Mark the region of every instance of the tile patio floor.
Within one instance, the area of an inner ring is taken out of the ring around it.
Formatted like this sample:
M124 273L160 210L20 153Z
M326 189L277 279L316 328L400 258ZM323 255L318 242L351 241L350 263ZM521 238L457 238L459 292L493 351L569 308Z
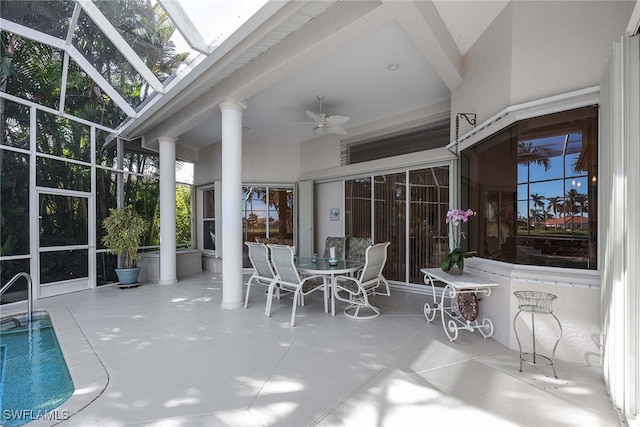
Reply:
M556 360L559 379L552 378L550 369L525 365L523 373L518 372L518 353L476 333L461 331L457 341L450 343L439 322L427 323L422 311L427 296L392 289L392 297L375 297L375 304L382 308L382 317L369 321L346 319L339 303L336 317L324 313L320 292L307 297L305 307L299 307L295 328L289 325L291 297L274 302L271 319L264 316L265 287L253 286L248 309L221 310L221 275L207 272L183 279L176 285L145 284L128 290L110 286L36 301L36 308L49 310L76 383L76 393L61 409L72 415L60 426L251 426L342 426L347 427L478 426L612 426L621 425L607 395L598 369ZM43 420L32 425L48 425Z

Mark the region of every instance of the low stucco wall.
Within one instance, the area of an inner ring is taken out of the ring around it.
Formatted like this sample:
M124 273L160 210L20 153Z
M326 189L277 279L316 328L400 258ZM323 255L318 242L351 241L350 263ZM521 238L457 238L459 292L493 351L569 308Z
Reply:
M197 273L202 271L202 255L200 251L195 249L176 250L176 274L177 278ZM158 282L160 277L160 252L147 252L141 254L138 264L141 268L139 282Z
M472 257L466 264L465 268L500 284L491 295L482 299L480 316L490 318L494 325L494 339L512 349L519 349L513 327L513 320L519 310L515 291L526 290L547 292L559 297L552 302L553 311L561 323L562 336L554 357L583 365L601 366L600 289L600 276L598 271L511 265ZM550 315L535 314L536 352L545 355L550 355L560 331L556 322ZM531 351L532 341L531 314L522 312L516 324L524 351Z

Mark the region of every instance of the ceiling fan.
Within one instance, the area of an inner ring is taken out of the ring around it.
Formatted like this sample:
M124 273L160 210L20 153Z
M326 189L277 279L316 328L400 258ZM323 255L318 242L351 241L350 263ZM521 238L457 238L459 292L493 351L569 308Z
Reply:
M324 100L324 96L320 95L316 95L319 102L319 112L317 113L306 109L306 114L313 122L304 122L301 124L310 124L314 125L314 132L318 135L339 134L343 135L347 134L346 130L341 125L347 122L350 118L350 117L339 115L329 115L322 112L322 101Z

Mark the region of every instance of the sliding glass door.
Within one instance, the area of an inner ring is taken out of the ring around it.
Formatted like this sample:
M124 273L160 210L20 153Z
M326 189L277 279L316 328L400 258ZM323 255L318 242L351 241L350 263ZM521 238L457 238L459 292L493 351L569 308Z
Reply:
M406 203L406 173L382 175L373 177L374 185L374 201L373 205L374 215L374 242L390 242L388 249L388 257L384 272L386 278L390 280L399 280L404 281L407 260L405 254L405 250L407 238L406 231L407 226Z
M383 274L389 280L405 283L423 283L420 268L439 266L448 249L447 230L445 219L449 204L449 166L444 166L433 167L358 178L345 181L345 227L346 235L352 237L373 237L375 243L387 241L391 243L388 250L388 260Z
M449 168L445 167L433 168L409 171L410 191L408 195L410 225L409 230L408 261L408 281L412 283L422 283L423 279L420 269L427 267L435 267L440 265L444 256L448 251L448 240L447 233L448 229L445 222L446 213L449 208Z

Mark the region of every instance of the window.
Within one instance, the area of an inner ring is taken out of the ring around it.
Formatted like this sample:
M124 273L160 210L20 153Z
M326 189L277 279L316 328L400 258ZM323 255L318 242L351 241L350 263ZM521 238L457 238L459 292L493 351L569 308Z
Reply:
M214 189L203 191L203 220L202 228L204 231L203 242L203 249L208 250L215 251L216 247L215 230L215 204Z
M267 242L290 245L294 245L294 194L293 187L281 186L244 186L243 191L243 204L242 208L243 218L243 241L254 241L262 239ZM248 256L248 248L243 245L245 267L251 266Z
M245 241L253 241L257 238L269 238L281 244L293 245L293 188L264 187L260 186L243 187L243 232Z
M468 199L470 207L478 212L479 220L470 225L469 241L471 249L477 250L479 256L513 263L586 269L596 269L597 215L597 107L586 107L569 111L521 121L463 152L462 165L463 200Z
M388 135L380 136L360 141L343 141L341 151L341 161L342 165L346 165L359 163L427 150L444 147L448 144L449 139L450 122L448 118L419 128Z

